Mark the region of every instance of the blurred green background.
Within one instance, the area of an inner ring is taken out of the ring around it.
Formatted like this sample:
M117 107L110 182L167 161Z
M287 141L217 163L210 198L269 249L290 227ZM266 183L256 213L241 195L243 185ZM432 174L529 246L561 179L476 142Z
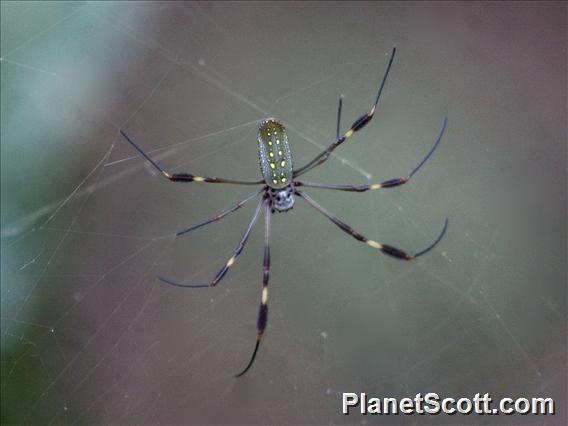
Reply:
M9 424L566 424L567 253L566 6L564 2L365 3L77 2L1 2L1 421ZM117 133L122 128L169 170L257 180L256 130L260 119L276 115L287 127L296 166L304 164L334 139L337 98L345 93L343 128L369 108L393 45L399 50L375 119L308 177L311 181L360 184L405 176L432 145L445 115L449 117L448 129L438 151L408 185L396 189L357 194L310 190L312 197L368 237L415 252L435 238L446 216L451 220L447 236L434 251L410 264L385 257L343 234L300 199L291 213L274 215L269 326L254 368L238 381L232 376L245 366L253 347L262 273L262 226L257 226L238 261L218 288L195 290L166 287L155 275L191 282L207 282L228 259L253 211L253 203L218 223L176 239L174 233L208 218L252 192L250 188L226 185L170 184L142 161ZM363 392L376 396L400 397L429 392L456 397L489 392L493 398L547 396L557 399L555 417L504 416L368 417L340 415L341 392Z

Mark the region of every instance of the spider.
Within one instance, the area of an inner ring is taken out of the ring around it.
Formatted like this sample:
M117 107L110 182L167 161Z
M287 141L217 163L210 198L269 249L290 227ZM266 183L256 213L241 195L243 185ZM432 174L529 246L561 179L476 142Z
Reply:
M260 197L257 207L239 243L226 263L208 284L187 284L177 282L162 276L157 277L162 281L173 286L194 288L215 287L231 268L242 251L260 214L264 210L265 224L263 275L261 297L257 321L257 334L256 343L248 364L236 377L241 377L250 369L254 362L267 325L268 313L268 288L270 264L270 250L271 214L289 211L293 208L296 196L301 198L350 236L385 254L394 258L408 261L423 255L433 249L440 241L447 230L448 222L446 217L442 230L436 239L427 247L413 254L409 254L401 249L366 238L344 222L329 212L299 188L307 187L356 192L396 187L407 183L433 154L442 139L448 120L444 118L442 127L434 144L424 157L406 177L390 179L379 183L363 185L341 185L318 183L296 180L302 175L325 163L333 151L340 145L368 124L373 118L396 53L396 48L393 48L373 105L369 111L358 118L344 134L340 135L342 97L339 98L336 133L336 139L322 152L302 167L294 169L292 162L292 156L285 127L274 118L268 118L262 121L258 129L258 143L259 163L263 179L256 181L244 181L213 177L199 176L188 173L169 173L163 169L122 130L121 134L147 161L167 179L173 182L193 182L220 183L240 185L263 185L261 189L210 219L184 230L180 231L175 235L182 235L219 220L236 211L253 198Z

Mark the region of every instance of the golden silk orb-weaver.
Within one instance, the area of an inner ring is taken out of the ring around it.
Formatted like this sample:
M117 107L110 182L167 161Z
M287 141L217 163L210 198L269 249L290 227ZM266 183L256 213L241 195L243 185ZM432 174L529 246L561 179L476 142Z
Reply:
M433 154L442 139L448 120L444 118L442 127L435 142L428 152L406 177L389 179L379 183L360 185L343 185L309 182L297 179L302 175L325 163L334 150L370 122L374 116L397 50L393 47L387 67L381 82L374 102L370 110L358 118L345 133L340 134L342 96L339 100L335 140L322 152L302 167L294 170L292 156L285 127L274 118L268 118L262 121L258 130L258 144L259 164L263 179L256 181L242 181L215 177L199 176L188 173L169 173L163 169L122 130L119 131L129 143L156 169L166 178L173 182L191 182L218 183L240 185L262 185L261 189L210 219L184 230L180 231L175 235L182 235L219 220L232 213L254 198L260 198L255 211L239 243L226 263L209 283L199 284L180 283L161 276L157 277L162 281L173 286L191 288L214 287L221 281L244 248L252 229L260 214L264 211L265 221L265 239L262 287L257 323L257 335L255 347L247 365L236 377L244 375L254 363L268 321L268 288L270 264L270 249L271 215L277 212L286 212L293 208L296 196L303 199L347 234L374 249L394 258L409 261L429 252L439 243L447 230L448 222L446 217L442 230L436 239L427 247L413 254L409 254L399 248L372 240L367 238L325 209L303 191L300 187L309 187L343 191L359 192L396 187L407 183Z

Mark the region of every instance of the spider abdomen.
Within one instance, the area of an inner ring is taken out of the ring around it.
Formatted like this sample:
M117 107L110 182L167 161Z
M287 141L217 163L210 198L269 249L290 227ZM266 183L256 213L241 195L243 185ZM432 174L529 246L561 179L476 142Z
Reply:
M261 123L258 132L258 140L259 162L261 172L266 183L270 187L276 189L283 189L292 182L293 174L292 156L287 137L286 131L283 125L273 118L268 118Z

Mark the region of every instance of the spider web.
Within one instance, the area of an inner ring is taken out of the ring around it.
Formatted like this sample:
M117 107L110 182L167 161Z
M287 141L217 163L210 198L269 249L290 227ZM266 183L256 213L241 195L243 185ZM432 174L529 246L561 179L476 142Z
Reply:
M327 424L404 423L406 419L340 415L341 392L396 397L432 392L457 397L489 392L493 398L551 396L557 400L557 416L537 418L536 423L559 424L566 422L566 6L525 4L376 4L138 3L2 2L2 277L2 424ZM345 93L343 129L369 108L393 44L400 49L375 119L334 153L326 164L307 175L314 182L365 184L406 175L431 146L447 113L450 124L438 151L410 183L402 188L357 194L311 189L311 196L366 236L413 252L429 244L441 230L445 215L451 219L448 234L435 250L410 264L390 259L349 238L300 199L292 212L273 216L269 325L254 368L238 381L232 376L245 366L253 348L261 281L263 226L259 223L234 267L216 289L178 289L156 281L157 274L181 281L206 282L227 261L252 215L254 202L219 222L177 239L174 233L211 217L252 192L251 188L226 185L170 184L145 163L117 133L122 128L167 170L253 180L259 177L255 138L259 120L275 115L287 126L296 165L302 165L333 141L338 95ZM535 423L535 417L460 417L461 424ZM456 417L414 418L415 423L454 424Z

